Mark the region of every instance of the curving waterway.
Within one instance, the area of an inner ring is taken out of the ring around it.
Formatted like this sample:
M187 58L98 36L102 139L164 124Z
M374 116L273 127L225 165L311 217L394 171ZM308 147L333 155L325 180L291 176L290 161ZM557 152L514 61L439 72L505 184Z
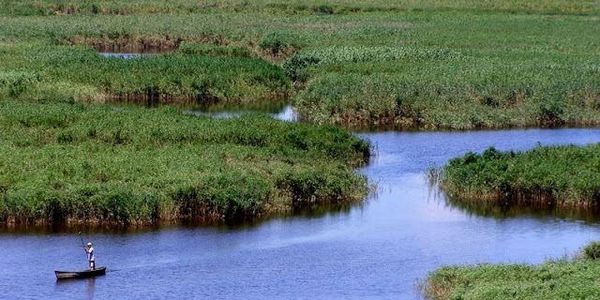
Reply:
M600 238L600 223L588 222L549 215L507 215L485 216L449 205L436 189L429 186L425 171L432 166L439 166L451 158L469 151L481 151L490 146L503 150L520 150L532 148L539 144L586 144L600 141L600 129L567 129L551 130L532 129L524 130L461 132L392 132L359 134L374 143L375 151L371 164L359 170L377 185L377 191L364 204L345 211L310 217L298 217L268 220L257 225L240 228L165 228L153 231L112 234L106 233L86 234L95 244L98 265L106 265L109 269L106 276L83 281L55 282L53 269L83 269L86 265L84 253L78 246L81 242L76 234L58 233L0 233L0 299L15 299L70 298L77 299L193 299L203 298L270 299L274 298L327 299L377 298L412 299L420 297L417 285L429 272L442 265L491 262L538 263L547 259L571 255L587 242Z

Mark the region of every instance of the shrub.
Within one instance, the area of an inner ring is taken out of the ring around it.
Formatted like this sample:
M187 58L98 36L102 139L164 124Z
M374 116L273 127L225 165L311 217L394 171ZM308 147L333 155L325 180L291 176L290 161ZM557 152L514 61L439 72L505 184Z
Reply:
M593 260L600 259L600 242L593 242L585 246L583 250L584 258Z
M309 76L307 69L309 66L316 65L320 62L320 59L309 55L297 54L285 60L282 66L285 73L288 77L295 81L303 82L307 80Z
M564 121L561 116L564 112L564 106L563 102L555 99L545 99L539 103L538 121L541 125L548 126L553 126L560 125L564 123Z
M312 8L314 12L320 13L323 14L334 14L334 9L332 6L323 4L321 5L315 6Z
M258 44L261 49L269 51L272 56L278 56L282 54L290 49L297 47L297 38L295 35L288 32L277 31L265 34Z

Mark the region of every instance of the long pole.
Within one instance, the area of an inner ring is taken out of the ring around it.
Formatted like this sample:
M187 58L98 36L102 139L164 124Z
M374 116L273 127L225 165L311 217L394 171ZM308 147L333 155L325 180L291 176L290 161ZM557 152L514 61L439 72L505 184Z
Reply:
M87 259L87 250L85 248L84 242L82 236L81 237L81 232L78 232L78 235L80 239L82 249L83 249L86 255L86 261Z
M78 236L79 236L82 248L85 248L84 242L81 236L81 232L78 232Z
M83 250L85 253L85 259L87 259L87 250L85 250L85 244L83 242L83 238L81 236L81 231L76 235L79 235L79 240L81 243L81 248L83 248Z

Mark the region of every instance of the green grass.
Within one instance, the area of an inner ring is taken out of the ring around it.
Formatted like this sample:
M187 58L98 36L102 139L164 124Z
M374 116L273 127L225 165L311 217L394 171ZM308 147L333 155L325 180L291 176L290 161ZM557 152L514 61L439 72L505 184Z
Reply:
M290 97L304 120L322 124L338 124L350 127L422 128L427 129L459 129L600 124L600 35L600 3L596 1L429 1L303 1L291 3L284 1L97 1L5 1L4 16L0 16L0 73L24 73L36 75L48 86L37 91L38 97L47 91L71 95L70 86L86 92L74 98L104 99L107 94L142 93L150 88L169 97L195 97L205 89L225 103L256 102ZM72 44L81 44L101 49L134 50L175 50L177 54L135 62L110 62L94 57L89 49L64 47ZM53 54L46 59L39 52ZM299 90L291 91L291 81Z
M462 157L451 160L441 171L439 180L443 189L454 201L470 203L476 206L484 206L488 203L500 205L523 205L538 208L547 207L570 208L599 208L600 202L600 144L581 147L567 146L540 147L524 152L499 152L492 147L481 154L468 153Z
M597 125L599 120L598 98L600 87L597 53L600 40L596 34L598 23L587 17L456 13L413 13L405 19L405 28L392 31L384 38L382 29L372 32L379 40L352 45L320 47L303 50L299 54L318 62L305 68L308 73L306 87L296 98L297 107L308 120L319 123L332 123L355 127L383 124L394 128L463 129L561 125Z
M102 57L89 48L62 46L20 45L0 46L0 54L6 62L0 70L0 92L7 96L29 99L52 99L58 101L100 102L115 98L147 98L149 93L155 93L166 102L187 102L193 104L204 104L208 102L216 102L232 104L271 101L284 98L289 89L289 81L285 76L281 69L262 60L249 57L235 57L224 51L235 51L228 48L208 47L196 47L192 44L181 48L183 52L204 51L201 55L189 55L182 52L165 55L156 55L128 60Z
M331 1L315 0L305 0L292 2L280 0L267 0L247 1L235 0L226 1L204 0L200 1L184 0L165 1L155 0L131 0L127 1L111 0L41 0L27 0L23 1L11 0L5 0L0 7L5 14L18 15L88 14L121 14L188 13L197 13L209 11L267 11L271 13L306 14L344 14L361 12L386 11L435 10L460 10L491 11L557 14L588 14L600 10L596 1L579 1L575 2L563 0L531 1L514 1L434 0L419 1L415 0L390 1L378 0L359 1L353 0L335 0Z
M508 264L488 265L443 267L431 273L427 279L424 291L429 298L437 300L456 299L582 299L597 299L600 295L600 283L597 275L600 271L600 260L587 257L573 260L565 260L552 261L537 265L526 265Z
M45 103L3 100L0 105L0 222L7 224L56 224L141 225L190 221L202 223L214 223L247 221L275 215L283 215L327 205L335 207L359 201L367 192L366 179L354 173L353 168L365 162L369 154L368 144L341 129L284 123L262 116L250 116L232 120L216 120L185 115L174 109L152 109L59 103Z
M477 1L409 0L392 2L379 0L361 1L354 0L289 2L277 0L245 1L125 1L121 0L73 1L7 1L0 4L0 99L16 99L28 108L39 102L39 108L65 105L77 108L81 103L147 99L192 104L219 103L223 105L293 102L303 120L319 124L340 124L348 127L459 129L600 124L600 38L599 1ZM159 52L153 55L131 60L104 58L95 54L96 50ZM589 186L565 185L566 203L582 195L589 198ZM302 194L310 192L319 181L312 180L321 172L289 173L314 183L296 188ZM17 135L24 145L44 136L46 131L30 130ZM65 142L84 140L81 132L71 136L69 131L54 139L58 148ZM99 122L111 123L111 117L92 108L89 117ZM102 148L97 161L109 160L108 148ZM135 139L146 134L138 128L126 138ZM114 140L122 140L124 132L111 131ZM230 179L215 180L225 187L231 186ZM253 192L240 189L249 198L255 198ZM173 117L169 123L176 132L178 127ZM243 132L246 128L238 127L231 132ZM229 126L225 123L214 123L214 127ZM188 191L189 198L200 196ZM264 184L250 184L260 189Z

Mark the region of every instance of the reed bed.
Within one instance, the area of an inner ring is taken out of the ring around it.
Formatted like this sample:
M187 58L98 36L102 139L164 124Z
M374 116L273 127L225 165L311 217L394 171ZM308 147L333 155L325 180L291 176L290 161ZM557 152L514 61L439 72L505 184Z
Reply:
M432 129L462 129L578 125L598 125L600 121L600 85L598 8L595 1L496 1L492 3L476 1L355 1L351 0L286 2L276 0L248 1L47 1L4 2L10 7L0 19L0 57L4 63L0 72L32 73L50 88L40 90L37 96L54 92L52 86L77 86L87 98L100 99L122 94L125 98L146 97L158 90L165 100L179 97L192 102L197 94L231 103L281 100L290 96L302 119L321 124L336 124L355 128ZM112 51L171 51L177 53L136 62L103 62L94 58L77 45ZM48 66L36 48L52 54L58 63ZM111 69L115 67L134 75L132 79ZM69 56L79 56L81 60L64 60L59 53ZM166 79L151 75L166 70ZM17 59L7 48L15 49L22 57ZM80 73L85 81L74 77L73 72ZM47 68L51 71L43 74L35 73Z
M180 102L202 105L212 103L242 103L280 100L285 98L290 89L289 81L281 69L262 60L250 57L237 56L237 53L218 53L199 55L189 55L182 52L189 52L192 46L184 46L180 52L168 54L157 54L131 59L108 58L99 56L94 50L84 47L19 45L0 48L5 51L0 55L7 62L4 67L10 71L0 71L0 93L13 97L60 100L67 101L100 102L117 99L130 100L154 100L167 103ZM197 46L194 51L199 51Z
M481 154L468 153L461 157L451 160L442 170L438 179L443 189L454 201L469 203L474 206L485 206L490 203L502 206L528 206L541 209L545 208L570 209L574 208L583 209L593 209L597 210L600 205L600 175L597 170L600 163L600 143L583 147L567 146L538 147L532 150L524 152L499 152L493 148L489 148Z
M437 300L456 299L592 299L600 294L600 287L597 283L597 274L600 270L600 262L597 258L598 250L598 242L593 242L584 248L581 255L574 259L560 259L537 265L509 264L485 264L473 266L456 266L444 267L430 273L423 287L424 293L431 299Z
M315 209L321 205L336 207L360 201L368 191L365 178L354 173L353 168L366 162L369 156L369 144L337 128L292 124L276 121L265 116L249 116L233 120L216 120L185 115L173 108L146 109L131 107L117 107L49 102L45 103L10 100L1 100L0 105L0 126L2 133L0 140L0 223L7 225L88 225L133 226L185 222L204 224L249 221L276 215L291 214L298 210Z
M299 93L295 104L305 120L321 124L337 124L352 128L379 127L398 129L451 129L466 130L471 129L516 127L594 126L600 124L600 111L597 104L596 83L587 83L581 82L570 85L563 82L548 82L533 84L498 82L488 84L479 79L468 82L458 83L449 78L439 81L431 80L429 73L409 75L366 75L354 74L348 75L328 74L315 78L308 82L308 87ZM518 70L506 70L506 73L518 72ZM294 70L295 74L303 74Z
M398 36L403 35L405 40L389 42L370 41L371 45L353 45L314 47L301 50L284 65L286 71L294 80L304 81L305 88L295 98L296 106L304 119L318 123L338 124L354 128L379 127L402 129L466 129L572 125L585 126L600 124L598 98L600 87L597 57L589 56L599 50L583 41L598 41L597 36L592 36L596 26L584 18L559 18L545 24L541 16L513 16L499 15L471 16L446 14L433 15L423 14L413 18L410 25L396 31ZM562 36L570 44L561 46L562 52L551 49L544 43L553 43L556 36ZM561 28L556 31L548 29L560 24ZM422 23L425 16L432 18ZM525 40L523 36L536 36ZM393 40L394 32L387 41Z
M561 0L531 1L503 1L485 2L470 0L453 1L449 0L429 0L425 1L407 0L398 1L370 0L366 1L344 0L325 1L321 0L305 0L292 2L280 0L263 0L253 1L231 0L227 1L205 0L200 1L188 0L161 1L157 0L130 0L126 1L110 0L27 0L23 1L13 0L5 0L0 7L5 14L22 15L113 14L117 15L134 14L178 13L200 13L208 11L267 11L271 13L304 14L342 14L362 12L400 12L410 10L462 10L493 11L556 14L586 14L599 11L594 1L580 1L576 2Z

